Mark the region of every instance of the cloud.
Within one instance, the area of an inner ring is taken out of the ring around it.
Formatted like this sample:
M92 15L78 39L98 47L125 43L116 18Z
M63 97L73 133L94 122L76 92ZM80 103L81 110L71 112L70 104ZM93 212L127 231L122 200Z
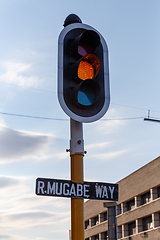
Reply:
M97 143L86 145L85 148L88 152L89 149L90 155L89 153L88 159L98 159L100 161L108 161L114 158L118 157L123 154L124 154L129 151L130 151L129 149L125 149L116 151L114 150L115 151L110 150L114 148L114 143L112 142L99 142L101 143Z
M47 211L49 206L50 207L54 207L58 213L62 213L70 208L70 199L58 198L46 197L38 196L34 193L33 186L33 181L35 184L35 180L34 177L22 176L23 177L5 176L0 176L0 189L1 193L0 204L0 211L4 213L4 208L6 213L8 210L11 214L11 212L15 212L17 213L22 211L22 212L29 210L41 207L42 209ZM32 186L27 185L31 182L32 182Z
M37 228L44 226L50 226L57 225L58 222L68 221L68 220L70 217L70 211L61 213L56 213L51 211L37 210L32 210L28 211L14 212L2 213L1 211L1 218L0 216L1 222L1 227L5 229L12 230L20 229Z
M11 62L7 62L3 64L7 72L1 75L0 76L0 81L7 82L5 83L15 84L25 88L26 87L37 87L38 85L42 80L35 76L34 76L27 74L27 73L31 67L31 65L30 64L20 63Z
M100 142L102 143L97 143L85 145L85 147L88 151L89 148L89 150L97 148L95 149L103 149L107 147L112 143L108 142Z
M12 202L8 201L8 204L14 204L14 206L18 206L18 211L25 209L29 209L38 208L48 209L48 207L54 207L58 212L62 212L65 210L63 209L68 209L70 206L70 199L58 198L46 197L42 197L31 194L27 193L29 194L23 194L25 195L16 198L13 200L12 198Z
M5 124L5 122L0 116L0 127L4 127L8 125Z
M90 155L92 156L88 157L93 159L94 157L97 161L98 158L98 161L109 161L114 158L116 158L124 154L130 150L126 150L126 149L124 150L109 152L101 153Z
M28 238L25 238L21 236L6 234L1 234L0 237L0 239L5 240L28 240ZM38 240L38 239L37 237L35 240ZM44 240L46 239L41 239L43 240ZM40 237L39 239L39 240L40 240Z
M40 237L39 239L39 237L34 240L45 240L45 239Z
M16 232L22 230L24 237L25 235L24 231L30 231L34 237L34 232L38 231L40 232L45 230L46 232L67 231L66 224L69 224L70 220L70 203L69 199L67 202L63 199L59 199L42 197L38 197L34 194L33 189L27 185L31 178L25 177L8 177L0 176L0 189L1 193L0 206L0 214L1 230L2 228L0 239L5 239L20 240L24 239L14 235L10 235L12 231ZM61 226L64 226L62 231ZM33 240L37 238L32 237ZM57 223L59 227L57 229ZM5 233L10 233L8 235Z
M9 188L15 186L16 186L20 183L19 182L17 178L10 177L0 176L0 187L1 191L3 187L3 190L5 188Z
M56 227L58 223L64 222L64 224L69 221L70 217L70 207L69 209L70 204L63 206L63 201L61 205L60 203L61 199L55 200L57 199L51 198L37 197L34 193L30 194L31 190L27 183L27 178L23 177L8 177L0 176L0 190L2 196L0 200L0 215L1 227L3 230L1 234L14 230L15 231L21 229L33 229L33 231L47 227L53 229L53 225ZM6 235L5 237L11 239L15 239L10 237L10 235ZM40 210L36 208L41 208Z
M0 234L0 239L5 240L27 240L27 238L19 237L15 235L2 234L1 236Z
M4 176L0 176L0 189L1 193L0 206L0 210L2 211L5 209L10 209L14 207L19 207L15 201L15 198L17 198L17 196L22 196L30 192L30 188L29 187L26 183L27 177L15 177L7 176L9 177Z
M117 131L120 127L124 126L124 122L120 120L118 120L120 115L121 114L117 111L118 110L113 108L111 109L110 109L108 113L99 121L97 123L96 128L97 126L97 131L104 135L105 134L113 133Z
M4 240L5 239L11 239L11 235L0 235L0 239Z
M10 221L14 221L15 222L20 221L22 226L24 222L26 225L26 221L29 225L29 223L35 223L35 219L36 220L36 224L37 224L37 220L42 221L39 219L43 219L43 221L51 219L56 217L57 215L57 214L45 211L39 211L41 210L37 211L39 210L35 211L30 211L17 213L13 213L6 216Z
M45 134L41 134L37 133L23 131L10 129L10 128L4 125L0 125L0 163L6 163L30 158L39 159L45 159L46 157L45 155L49 146L53 141L53 136Z

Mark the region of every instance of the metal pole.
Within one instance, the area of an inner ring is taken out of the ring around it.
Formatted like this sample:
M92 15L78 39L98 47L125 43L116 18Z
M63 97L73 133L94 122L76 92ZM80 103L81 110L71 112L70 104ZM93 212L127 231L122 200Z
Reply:
M71 181L73 181L77 183L83 183L83 165L84 147L83 132L82 123L76 121L72 119L70 119L70 126L71 134L70 147L71 167ZM71 198L71 240L84 240L84 200L82 199Z
M108 236L109 240L117 240L116 225L116 215L115 210L116 212L115 206L111 207L108 207Z
M117 240L117 231L116 216L116 207L117 203L115 202L105 202L103 205L108 208L108 240Z

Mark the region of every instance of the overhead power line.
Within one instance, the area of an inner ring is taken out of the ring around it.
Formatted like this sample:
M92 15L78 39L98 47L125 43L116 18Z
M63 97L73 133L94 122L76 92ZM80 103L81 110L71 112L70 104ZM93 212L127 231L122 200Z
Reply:
M18 85L18 84L11 83L5 82L0 81L0 83L5 84L6 84L18 87L29 89L37 91L39 91L51 93L56 93L56 92L48 90L41 89L32 87Z
M0 81L0 83L5 84L7 84L19 87L33 90L37 91L48 92L46 93L56 94L56 91L54 91L42 89L32 87L22 86L17 84L6 82ZM124 107L129 108L137 109L141 110L145 110L145 111L149 109L134 106L130 106L128 105L122 104L111 102L111 104ZM156 110L152 110L152 112L159 112L160 114L160 111ZM133 119L137 119L139 118L135 118ZM127 120L129 119L124 119ZM132 119L131 117L130 119Z
M12 116L17 117L22 117L31 118L44 120L48 120L61 121L69 121L69 119L58 118L42 117L36 116L26 115L20 114L10 113L4 112L0 112L0 114ZM120 120L131 120L142 119L145 117L134 117L130 118L121 118L105 119L101 119L101 121L105 121Z
M145 117L132 117L130 118L117 118L113 119L115 118L111 119L101 119L101 121L114 120L132 120L143 119Z
M56 118L42 117L36 116L26 115L20 114L8 113L4 112L0 112L0 114L13 116L17 117L21 117L32 118L46 120L57 120L64 121L68 121L68 119Z

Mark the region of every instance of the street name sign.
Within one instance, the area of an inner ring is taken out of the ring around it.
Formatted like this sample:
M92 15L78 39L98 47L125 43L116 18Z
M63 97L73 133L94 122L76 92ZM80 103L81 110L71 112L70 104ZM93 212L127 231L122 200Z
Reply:
M99 182L90 182L76 183L72 181L68 180L49 179L47 178L37 178L36 181L36 193L37 195L46 196L60 197L77 198L89 199L104 200L118 201L118 184L107 183Z

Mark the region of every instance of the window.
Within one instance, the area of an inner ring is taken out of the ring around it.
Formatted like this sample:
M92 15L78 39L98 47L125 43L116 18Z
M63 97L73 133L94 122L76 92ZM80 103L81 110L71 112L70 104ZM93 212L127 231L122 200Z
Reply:
M108 235L107 231L103 232L101 234L101 240L107 240L108 239Z
M141 195L141 205L145 204L145 203L149 202L151 197L150 196L150 191L148 192L144 193L146 194Z
M149 217L146 217L142 219L143 231L148 230L152 228L153 228L152 220L152 216L147 216Z
M107 211L105 212L100 214L100 222L106 221L107 219Z
M99 233L98 235L93 236L92 235L91 240L99 240Z
M105 212L104 215L104 221L108 220L107 219L107 212Z
M159 199L160 195L160 185L157 189L158 197Z
M135 221L128 224L128 235L131 235L136 234L136 225Z
M121 213L121 204L117 205L117 215L120 215Z
M98 216L97 216L91 219L91 226L93 226L99 223L98 218Z
M135 199L133 199L131 200L126 203L127 208L127 212L128 211L132 209L135 208Z
M85 229L89 228L89 220L88 220L86 221L85 222Z
M122 225L120 226L118 226L118 230L117 235L118 235L118 239L121 238L122 238Z

